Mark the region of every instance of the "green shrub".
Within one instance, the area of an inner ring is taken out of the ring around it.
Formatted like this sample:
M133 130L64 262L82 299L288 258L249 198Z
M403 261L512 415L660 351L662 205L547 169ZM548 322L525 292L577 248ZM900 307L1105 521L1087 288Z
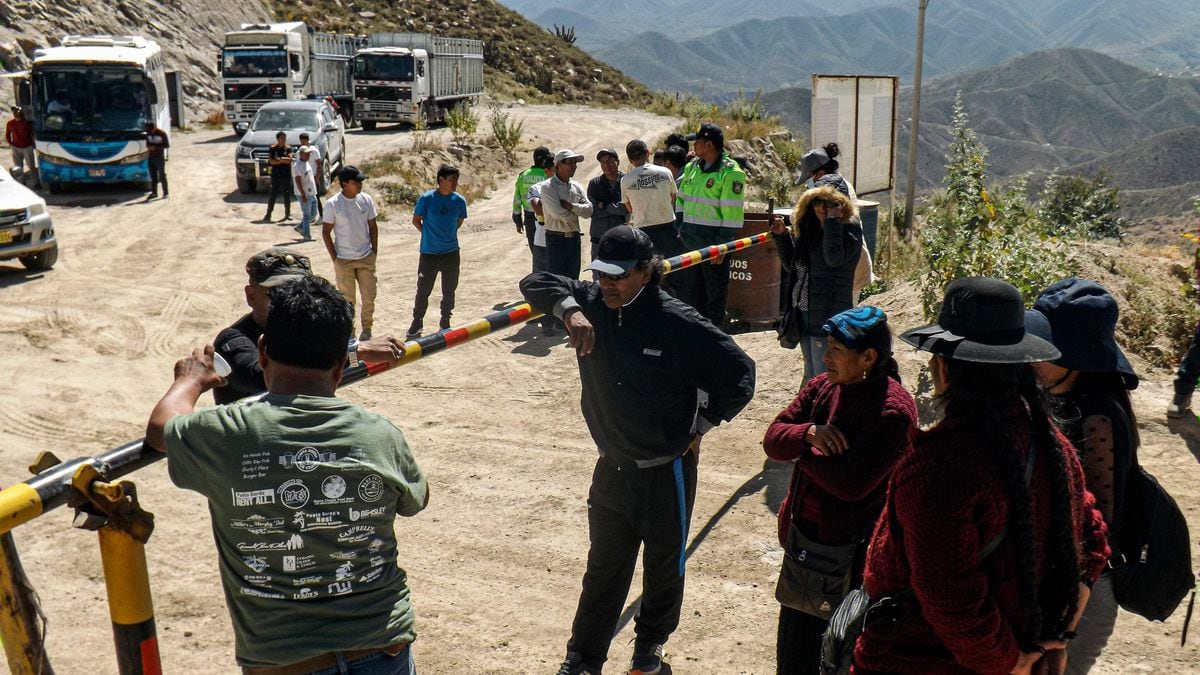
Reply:
M504 109L501 103L494 100L489 106L489 121L491 126L493 138L504 153L510 165L516 165L516 156L515 151L521 141L523 134L523 122L513 122L510 116Z
M1117 187L1109 187L1109 178L1103 171L1090 178L1076 175L1065 176L1053 173L1048 177L1040 198L1037 217L1045 224L1048 234L1065 234L1076 237L1084 236L1094 239L1114 238L1119 240L1124 237L1125 220L1117 215L1119 204Z
M395 204L404 204L411 205L415 204L421 193L421 191L407 184L388 181L378 181L373 183L373 189L387 202Z
M725 115L736 121L747 122L761 120L766 117L762 102L762 90L757 91L753 99L746 98L740 89L735 97L726 108Z
M464 143L474 136L478 128L479 119L473 109L469 100L464 99L448 111L446 117L446 122L455 143Z
M412 149L416 152L421 152L436 149L437 145L429 128L428 123L424 115L418 115L412 125L410 134L412 139Z
M760 193L762 201L773 200L777 208L783 208L794 205L792 193L793 189L793 181L790 174L783 172L765 172L755 186Z
M1071 264L1067 256L1069 233L1058 236L1049 235L1028 204L1025 179L1021 178L1005 190L992 195L987 188L986 149L976 138L962 105L960 94L955 101L951 143L947 153L947 190L932 199L930 212L920 231L927 269L917 280L926 317L935 318L947 284L957 279L969 276L991 276L1006 280L1018 288L1028 302L1050 283L1071 273Z
M797 171L800 167L802 157L804 153L804 148L799 142L791 138L773 138L771 141L773 147L786 167L790 171Z

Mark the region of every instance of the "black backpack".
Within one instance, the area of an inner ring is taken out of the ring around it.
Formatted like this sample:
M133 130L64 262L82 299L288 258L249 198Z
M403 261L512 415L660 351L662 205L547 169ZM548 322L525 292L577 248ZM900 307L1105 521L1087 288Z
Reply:
M1116 549L1112 559L1116 562L1111 573L1115 598L1122 608L1151 620L1165 621L1197 583L1191 567L1191 546L1187 523L1178 505L1153 476L1136 463L1131 469L1127 482L1120 529L1113 543Z

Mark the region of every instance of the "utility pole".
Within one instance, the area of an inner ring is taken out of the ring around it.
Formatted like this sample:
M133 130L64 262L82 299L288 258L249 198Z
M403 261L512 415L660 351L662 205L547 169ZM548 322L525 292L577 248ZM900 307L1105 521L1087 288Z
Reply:
M912 109L906 189L905 214L904 225L906 236L910 237L914 234L912 228L915 193L915 179L917 162L920 109L925 13L929 0L919 0L919 8L914 71L913 111Z

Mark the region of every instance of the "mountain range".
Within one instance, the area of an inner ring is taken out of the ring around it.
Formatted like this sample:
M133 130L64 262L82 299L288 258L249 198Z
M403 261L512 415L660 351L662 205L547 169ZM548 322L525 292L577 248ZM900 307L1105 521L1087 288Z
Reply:
M503 0L545 27L554 23L575 26L579 46L652 88L694 93L717 99L739 89L768 91L785 86L808 86L811 73L899 75L906 85L911 80L917 18L916 3L891 0L845 0L834 8L814 0L745 0L737 3L690 0L616 0L601 4L588 0ZM1200 2L1173 2L1166 0L975 0L970 3L931 2L927 11L924 62L925 77L935 77L1001 63L1019 55L1055 47L1078 47L1098 50L1152 71L1200 73Z
M1017 57L1001 65L932 80L923 89L917 187L941 187L956 93L961 92L969 123L988 150L989 174L997 180L1027 172L1042 176L1058 168L1061 172L1091 174L1104 169L1123 190L1137 192L1137 200L1125 200L1134 211L1150 213L1178 212L1186 207L1191 194L1200 193L1200 163L1194 160L1200 150L1200 79L1158 76L1092 50L1057 49ZM803 88L790 88L763 95L766 112L779 115L787 127L807 138L810 132L811 91ZM910 119L902 119L898 139L898 185L904 185ZM911 111L910 91L901 95L900 111ZM810 139L815 146L825 139Z

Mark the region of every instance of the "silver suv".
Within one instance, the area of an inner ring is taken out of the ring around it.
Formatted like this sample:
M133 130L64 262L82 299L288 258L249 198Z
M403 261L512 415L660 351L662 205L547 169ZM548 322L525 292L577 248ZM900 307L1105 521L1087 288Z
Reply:
M0 169L0 260L18 259L29 270L48 270L56 263L58 256L58 247L51 219L46 210L46 201L10 175L8 171Z
M286 135L286 142L295 149L299 144L299 133L308 132L311 144L317 147L321 155L322 169L317 178L319 194L324 194L329 185L335 166L340 169L344 164L345 145L344 122L330 104L324 100L271 101L258 110L248 129L237 145L235 158L238 190L245 195L255 192L261 183L264 187L270 183L270 167L268 163L268 148L275 143L275 135L282 130Z

